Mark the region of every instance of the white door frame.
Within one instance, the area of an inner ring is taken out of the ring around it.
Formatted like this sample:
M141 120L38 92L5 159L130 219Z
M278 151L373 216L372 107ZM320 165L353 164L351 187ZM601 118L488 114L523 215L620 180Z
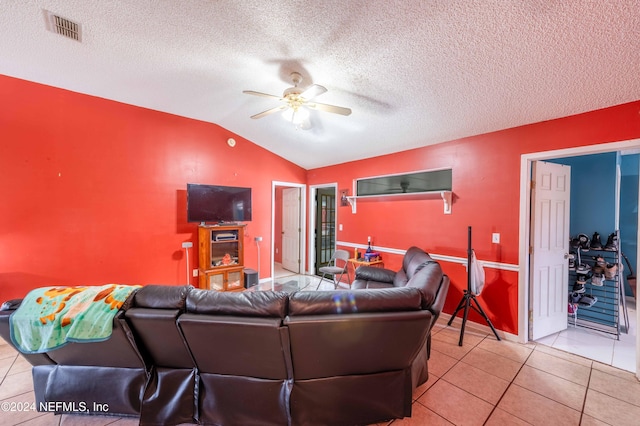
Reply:
M336 241L338 241L338 232L340 231L338 228L338 219L340 203L340 199L338 196L338 186L337 182L332 182L334 183L318 184L309 186L310 191L309 202L309 240L308 247L309 259L311 260L315 260L315 241L312 235L312 233L316 225L315 210L315 200L317 195L318 189L331 187L334 188L336 201L335 216ZM310 275L315 275L315 261L310 261L308 270Z
M598 154L608 152L640 149L640 138L624 141L548 151L530 153L521 155L520 181L520 197L519 252L518 295L518 340L523 343L528 342L528 331L529 323L528 319L529 299L529 262L530 232L529 219L531 208L530 198L531 194L531 181L532 161L593 154ZM640 378L640 356L636 356L636 377ZM636 337L636 354L640 354L640 332ZM636 317L640 325L640 309L636 309ZM640 249L637 258L635 263L640 265ZM640 247L640 232L638 232L638 247Z
M301 261L300 271L304 274L306 262L306 216L306 191L307 185L305 184L277 181L272 181L271 219L271 247L270 251L271 261L271 280L274 280L274 273L275 263L274 259L275 241L274 228L275 230L276 187L295 187L300 188L300 227L301 231L300 240L300 263Z

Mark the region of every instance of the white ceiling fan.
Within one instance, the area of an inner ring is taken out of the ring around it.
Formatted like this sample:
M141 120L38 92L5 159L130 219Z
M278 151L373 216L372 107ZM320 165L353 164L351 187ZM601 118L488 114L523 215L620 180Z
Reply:
M308 112L306 108L348 116L352 111L348 108L315 102L313 99L327 91L325 87L315 84L312 85L303 90L298 86L302 80L301 74L297 72L291 72L291 78L294 86L285 90L282 96L273 95L255 91L246 90L242 92L246 94L271 98L279 100L283 104L251 116L252 119L258 119L282 110L292 122L304 129L311 128L308 118Z

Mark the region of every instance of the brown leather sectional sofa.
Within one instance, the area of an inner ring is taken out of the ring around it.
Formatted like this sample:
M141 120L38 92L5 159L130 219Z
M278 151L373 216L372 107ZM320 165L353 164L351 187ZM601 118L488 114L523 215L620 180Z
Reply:
M430 311L433 315L433 320L429 329L427 345L427 355L430 356L431 340L431 330L443 308L448 291L449 279L443 272L439 264L434 260L423 250L413 245L405 252L401 269L397 272L387 269L369 266L360 266L355 272L355 279L351 286L352 289L381 289L399 287L409 287L418 288L422 294L422 308ZM440 288L435 288L437 282L441 283Z
M44 354L24 355L32 363L36 404L52 402L84 403L90 413L139 416L142 425L167 425L185 423L225 425L358 425L411 416L412 391L427 380L427 340L445 297L449 283L436 262L423 266L434 270L423 286L351 291L222 293L176 286L146 286L132 294L114 320L114 329L110 340L96 343L73 343ZM6 306L0 313L0 335L10 342L8 316L16 306ZM57 412L75 412L70 405L55 407Z

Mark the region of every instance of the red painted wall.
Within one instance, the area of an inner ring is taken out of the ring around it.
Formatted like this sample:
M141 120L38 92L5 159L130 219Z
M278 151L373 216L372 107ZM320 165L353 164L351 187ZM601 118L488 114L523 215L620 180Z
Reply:
M527 153L640 138L640 101L614 107L569 117L471 137L393 154L307 171L307 185L317 185L337 181L339 188L348 188L352 192L353 180L358 178L419 170L452 167L454 200L451 215L443 215L443 201L439 198L414 200L400 199L357 200L357 213L352 215L350 207L338 207L338 220L343 226L343 231L338 231L337 240L345 242L366 244L367 236L372 236L374 246L405 249L414 244L429 252L466 258L467 226L473 226L473 245L479 259L518 265L519 245L519 180L521 155ZM517 335L518 291L517 272L487 269L487 284L480 299L495 327ZM453 281L445 307L446 312L452 313L462 296L462 289L466 287L466 270L463 265L443 262L443 268ZM401 265L401 256L385 254L385 266L397 270ZM491 235L494 231L501 234L501 244L491 244ZM473 315L472 320L485 323L480 317Z
M307 174L303 169L216 125L71 92L0 75L0 196L0 300L24 296L27 291L38 286L117 283L132 284L184 284L187 279L183 241L193 241L194 247L190 253L191 269L197 267L197 227L186 222L186 186L188 182L226 185L249 186L253 188L253 221L247 224L245 236L245 259L248 267L256 268L257 251L253 236L263 235L262 247L271 247L271 180L304 183ZM270 276L269 250L262 250L261 268L262 276ZM237 140L236 148L230 148L226 142L230 136ZM197 285L197 278L189 278L192 284Z
M112 282L131 284L183 284L186 280L183 240L196 243L196 226L186 223L186 182L247 186L253 187L254 220L248 224L245 237L247 266L256 268L257 251L252 237L262 235L260 269L263 277L270 276L271 181L299 182L314 185L338 182L338 188L351 188L354 178L435 168L453 167L454 213L444 216L442 200L358 201L358 214L352 215L349 207L338 207L338 217L344 231L338 231L338 240L364 244L370 234L374 245L402 249L414 244L434 253L465 257L467 225L474 226L474 247L480 259L518 264L519 189L520 155L525 153L640 138L640 101L601 110L350 163L307 171L216 125L131 106L24 81L0 75L0 187L0 300L23 296L29 289L44 285L102 284ZM487 270L487 285L480 300L496 326L505 331L517 333L517 272ZM442 263L453 284L444 310L452 313L466 285L466 272L461 265ZM401 256L385 255L386 266L399 269ZM501 245L490 244L491 232L501 232ZM227 147L226 138L233 137L239 142L235 148ZM197 267L196 251L190 251L192 269Z

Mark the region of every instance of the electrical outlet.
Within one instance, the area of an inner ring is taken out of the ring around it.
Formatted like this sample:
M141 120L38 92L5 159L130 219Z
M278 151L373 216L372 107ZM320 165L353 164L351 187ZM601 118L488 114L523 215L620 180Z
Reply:
M500 242L500 233L492 233L492 243L499 244Z
M339 224L339 231L343 231L343 225L341 224Z
M258 242L262 241L262 237L260 236L256 236L255 239L256 242Z
M193 269L192 274L193 277L197 277L199 274L199 272L197 268L195 269Z
M193 247L193 243L191 242L183 242L182 244L182 248L189 248Z
M277 255L279 251L278 248L275 248L275 252Z

